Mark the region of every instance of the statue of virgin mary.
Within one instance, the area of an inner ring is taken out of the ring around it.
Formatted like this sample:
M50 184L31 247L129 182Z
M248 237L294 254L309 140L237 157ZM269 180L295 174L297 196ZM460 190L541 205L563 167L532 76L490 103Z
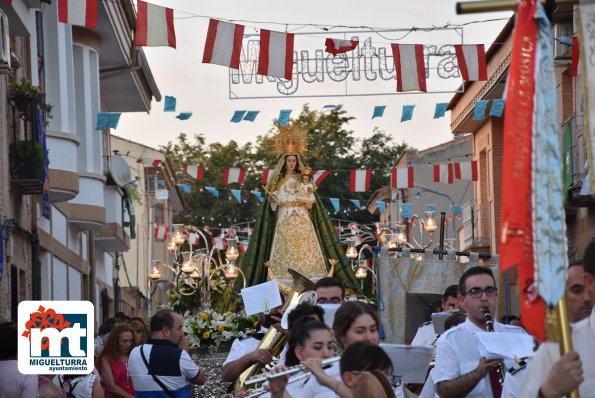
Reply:
M347 288L357 289L356 279L342 247L334 226L328 217L327 212L318 195L315 184L311 180L311 169L305 168L302 157L307 149L306 132L293 126L282 126L274 140L274 148L279 157L276 165L265 188L266 198L261 206L250 242L240 265L246 276L247 286L264 282L270 279L277 279L281 285L291 286L293 281L287 269L293 269L313 281L329 275L330 271L336 277L341 279ZM309 177L306 184L301 181L305 175ZM303 192L307 185L308 191Z

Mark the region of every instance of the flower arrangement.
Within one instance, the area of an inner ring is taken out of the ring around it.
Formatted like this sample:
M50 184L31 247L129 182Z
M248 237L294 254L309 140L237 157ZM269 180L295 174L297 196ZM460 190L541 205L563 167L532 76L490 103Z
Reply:
M219 313L213 310L208 310L193 315L185 314L184 319L183 330L187 333L191 348L195 348L207 346L218 347L221 343L231 341L239 337L244 337L249 333L253 332L258 322L258 315L247 316L244 311L237 313L228 312L224 313Z

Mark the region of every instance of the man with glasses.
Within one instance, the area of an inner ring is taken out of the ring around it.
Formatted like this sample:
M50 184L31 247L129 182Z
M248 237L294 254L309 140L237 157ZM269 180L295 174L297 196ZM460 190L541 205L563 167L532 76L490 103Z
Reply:
M431 320L422 324L419 328L411 344L412 345L419 345L432 346L438 335L435 331L433 323ZM458 289L458 285L450 285L444 292L441 302L441 312L453 312L454 310L458 310L458 299L457 295Z
M433 379L439 395L443 398L480 397L500 397L501 387L496 378L495 370L502 361L498 359L488 360L480 355L474 332L486 332L486 323L484 317L484 307L493 315L497 302L497 289L495 279L492 272L489 268L481 266L469 268L461 277L459 283L459 307L465 308L467 312L467 319L459 326L447 331L438 339ZM519 327L493 322L494 332L525 333L523 329Z
M317 304L342 304L344 300L345 292L344 286L342 282L338 278L330 277L324 277L317 281L313 289L316 293L317 297Z

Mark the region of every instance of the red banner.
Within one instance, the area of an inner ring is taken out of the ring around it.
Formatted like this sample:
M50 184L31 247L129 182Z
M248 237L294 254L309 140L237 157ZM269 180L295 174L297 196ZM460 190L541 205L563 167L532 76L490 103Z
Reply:
M523 325L539 340L545 340L544 313L544 303L537 293L534 279L532 209L532 137L535 87L535 64L537 44L537 23L534 17L538 0L528 0L519 3L514 34L505 112L504 117L504 141L502 173L501 210L501 240L499 249L501 258L500 265L502 270L517 266L521 297L521 317Z

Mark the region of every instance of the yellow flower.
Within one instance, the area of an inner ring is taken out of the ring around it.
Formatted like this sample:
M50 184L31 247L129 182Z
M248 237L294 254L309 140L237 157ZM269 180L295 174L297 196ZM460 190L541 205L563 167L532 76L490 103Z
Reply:
M207 320L209 316L206 312L204 312L200 314L201 319L203 320Z
M229 317L233 315L231 311L227 311L225 314L225 316Z
M221 332L225 331L224 330L224 326L223 325L219 325L218 327L218 331Z
M175 293L172 293L169 295L170 301L175 301L177 297Z
M203 333L202 336L203 339L209 339L211 334L209 331L207 331Z

